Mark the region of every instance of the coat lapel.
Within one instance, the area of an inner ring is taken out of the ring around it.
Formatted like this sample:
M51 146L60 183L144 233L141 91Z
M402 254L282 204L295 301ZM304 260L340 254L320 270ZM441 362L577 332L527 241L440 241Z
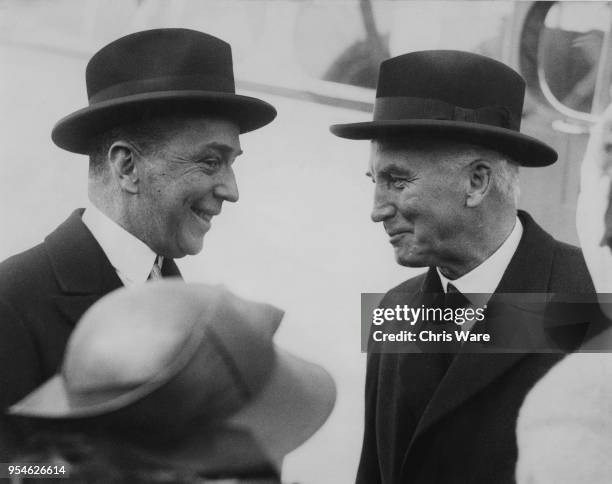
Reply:
M435 423L470 398L523 359L528 354L522 353L496 354L496 355L460 352L451 364L424 412L415 432L412 442ZM548 291L548 283L552 268L553 258L554 239L540 228L527 213L519 211L519 217L525 229L518 247L495 292L498 293L525 292L539 293ZM433 267L429 272L435 274Z
M56 296L51 298L58 310L67 321L73 326L77 323L86 311L105 294L93 294L91 295L76 295Z
M54 297L54 301L59 310L74 325L89 307L102 296L122 286L120 279L101 248L91 233L83 223L81 217L84 211L80 209L72 213L70 217L45 239L45 247L58 284L60 288L62 295Z

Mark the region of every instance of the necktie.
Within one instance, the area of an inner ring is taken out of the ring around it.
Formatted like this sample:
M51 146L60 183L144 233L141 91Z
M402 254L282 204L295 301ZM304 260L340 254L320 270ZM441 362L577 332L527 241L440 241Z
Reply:
M157 256L153 265L152 269L148 278L149 281L154 280L160 280L163 278L161 269L163 262L163 256Z
M453 309L454 310L461 308L467 308L472 305L471 301L462 293L451 283L448 283L447 287L447 291L445 295L445 306ZM465 323L461 326L461 330L466 331L471 329L472 323Z
M448 283L446 292L444 296L444 304L445 308L449 308L454 311L461 308L469 307L471 303L468 298L455 287L452 283ZM450 365L456 354L460 350L461 344L460 342L453 340L453 343L446 343L445 351L448 365ZM462 326L453 324L452 330L459 329L463 331L469 329Z
M454 309L467 307L471 304L468 298L455 287L452 283L447 283L447 290L445 294L444 302L446 307L450 307Z

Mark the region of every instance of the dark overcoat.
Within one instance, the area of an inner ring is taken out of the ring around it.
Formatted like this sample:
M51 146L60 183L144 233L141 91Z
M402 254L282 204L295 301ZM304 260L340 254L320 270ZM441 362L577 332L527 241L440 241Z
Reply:
M365 426L363 447L357 478L358 484L397 483L513 483L517 453L515 428L518 412L527 391L562 357L562 353L535 354L530 353L490 354L458 353L448 367L448 358L439 354L390 354L370 352L368 356L365 395ZM594 294L594 289L580 249L555 240L535 223L526 212L518 212L525 231L518 247L497 288L496 293L528 292L535 293ZM404 282L386 294L380 306L392 307L399 303L419 308L425 294L443 292L435 267L428 272Z
M61 363L68 338L76 323L87 309L102 296L122 286L121 281L102 249L81 219L83 209L78 209L40 244L0 263L0 406L2 410L19 400L54 374ZM0 417L0 462L5 462L14 437L6 419ZM165 276L180 275L174 261L167 261L163 267Z

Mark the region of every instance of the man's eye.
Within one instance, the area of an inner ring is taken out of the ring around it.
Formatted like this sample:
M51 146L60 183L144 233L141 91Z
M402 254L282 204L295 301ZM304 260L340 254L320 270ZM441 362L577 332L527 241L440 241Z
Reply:
M199 163L203 165L206 170L211 171L216 171L220 168L221 164L221 161L217 158L205 158L199 161Z
M389 186L399 189L405 188L408 184L410 180L400 177L390 176L387 181Z

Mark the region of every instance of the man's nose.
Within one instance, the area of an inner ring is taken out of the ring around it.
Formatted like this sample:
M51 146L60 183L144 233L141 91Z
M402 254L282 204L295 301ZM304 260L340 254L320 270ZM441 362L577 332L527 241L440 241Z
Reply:
M229 202L237 202L239 198L239 193L234 173L231 167L225 171L222 178L219 183L215 187L215 196Z
M377 186L375 190L373 208L371 214L371 218L373 222L382 222L393 216L395 213L395 207L388 198L382 190Z

